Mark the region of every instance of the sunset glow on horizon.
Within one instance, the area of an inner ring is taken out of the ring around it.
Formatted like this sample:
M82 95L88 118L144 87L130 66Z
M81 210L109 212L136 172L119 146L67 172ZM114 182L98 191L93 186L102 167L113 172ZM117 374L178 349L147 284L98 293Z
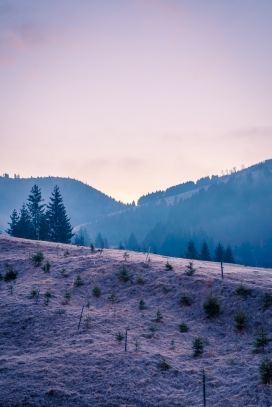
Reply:
M18 174L22 177L55 176L76 178L119 200L126 202L137 201L140 195L183 182L214 174L233 167L248 166L272 157L272 3L267 0L257 2L249 0L234 1L123 0L69 1L0 0L0 108L1 112L0 131L1 152L0 173Z

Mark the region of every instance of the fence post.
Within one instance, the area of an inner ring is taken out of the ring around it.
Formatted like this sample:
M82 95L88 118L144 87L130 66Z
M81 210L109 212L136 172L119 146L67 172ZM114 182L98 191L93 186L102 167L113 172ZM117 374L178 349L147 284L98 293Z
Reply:
M37 304L39 299L40 290L39 288L36 300L36 304Z
M204 367L202 372L203 374L203 403L204 407L206 407L206 380Z
M224 267L223 269L223 263L221 260L221 272L222 280L224 278L223 271Z
M79 330L81 322L83 312L84 306L86 304L83 304L81 313L79 322L78 326L78 330Z
M125 338L125 353L127 350L127 335L128 329L126 329Z

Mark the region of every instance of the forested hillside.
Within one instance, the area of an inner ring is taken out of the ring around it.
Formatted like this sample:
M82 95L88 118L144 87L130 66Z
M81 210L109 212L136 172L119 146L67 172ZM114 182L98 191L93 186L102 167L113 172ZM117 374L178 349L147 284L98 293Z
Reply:
M71 224L74 226L94 220L100 217L127 207L124 203L119 202L88 185L74 179L57 177L31 178L22 179L18 178L14 178L0 177L0 229L3 233L7 228L11 213L15 209L18 211L26 200L32 187L36 184L41 189L43 198L46 204L56 184L60 189L68 215L71 219Z
M186 199L176 200L173 205L167 205L164 199L131 209L114 216L106 217L88 227L93 234L99 231L108 238L111 244L118 245L120 241L128 248L128 240L131 233L135 235L141 250L145 250L150 246L152 251L171 256L183 256L189 239L193 239L199 251L204 240L208 241L211 252L219 241L225 246L230 245L234 251L236 261L248 265L255 265L267 267L272 267L272 230L271 226L272 212L272 161L270 160L262 164L240 172L234 173L222 182L212 182L207 190L203 188L197 193Z

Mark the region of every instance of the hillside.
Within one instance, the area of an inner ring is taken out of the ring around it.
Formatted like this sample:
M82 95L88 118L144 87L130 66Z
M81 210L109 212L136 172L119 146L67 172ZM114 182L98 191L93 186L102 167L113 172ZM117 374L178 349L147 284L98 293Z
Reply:
M111 244L118 245L121 240L128 249L127 241L132 232L135 236L142 251L151 246L151 250L164 255L177 256L184 256L189 239L193 239L199 251L205 239L209 244L211 253L219 241L225 246L229 245L233 248L236 262L250 266L272 267L272 236L271 232L272 202L272 160L266 162L238 172L226 177L221 177L216 181L207 186L203 186L173 197L164 198L132 208L125 210L118 214L104 217L95 222L91 222L87 227L89 232L93 234L100 232L108 238Z
M44 242L30 241L0 236L0 272L4 276L9 268L19 272L15 282L1 282L0 297L1 316L0 335L0 377L1 383L0 406L7 407L75 407L170 407L193 407L202 405L202 368L205 367L207 386L207 405L230 407L266 407L271 405L271 386L261 383L258 367L264 356L258 352L253 352L254 332L263 325L271 333L272 305L264 308L265 293L271 294L272 270L229 265L225 265L224 276L222 281L219 263L195 262L196 272L192 277L185 274L187 259L168 258L174 270L165 270L166 257L151 254L150 268L145 267L146 254L131 252L125 264L123 251L108 250L92 252L87 248ZM222 311L219 317L207 319L203 310L203 303L211 291L218 297ZM50 272L46 273L39 267L34 267L29 257L41 250L51 264ZM241 308L248 314L248 325L244 331L238 332L235 328L233 319L236 311ZM192 341L197 335L204 339L204 351L202 356L192 357ZM127 352L124 351L124 340L119 344L114 336L119 332L123 333L129 327ZM124 263L129 272L130 281L120 282L116 275ZM179 296L185 289L192 300L191 306L180 306ZM237 295L236 290L241 280L246 288L252 290L248 296ZM101 288L101 296L97 299L91 294L95 285ZM161 370L160 363L164 357L171 367L167 370ZM178 326L182 321L188 325L189 331L181 333ZM79 273L85 285L75 287L75 281ZM154 321L158 308L164 318L159 322ZM49 290L53 295L45 306L45 294ZM72 298L65 305L64 296L67 290ZM147 307L140 311L139 302L143 298ZM264 352L271 358L272 342ZM31 298L30 291L39 290L39 296ZM78 324L83 304L83 317L78 331ZM141 344L137 352L135 347L136 339Z
M127 206L104 194L88 185L74 179L57 177L31 178L10 178L0 177L0 230L4 231L8 227L7 223L10 219L10 216L14 208L18 211L21 207L23 202L26 202L28 196L33 185L36 184L41 188L43 198L47 203L55 185L59 186L67 211L69 217L71 217L71 223L74 226L97 219L112 212L115 212Z

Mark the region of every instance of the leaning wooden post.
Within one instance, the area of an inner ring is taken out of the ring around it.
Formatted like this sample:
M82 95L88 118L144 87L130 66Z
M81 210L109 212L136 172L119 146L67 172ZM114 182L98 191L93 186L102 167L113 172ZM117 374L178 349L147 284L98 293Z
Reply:
M83 304L81 313L79 322L78 327L78 331L80 327L80 326L83 313L84 305L85 304Z
M40 291L39 289L38 292L36 300L36 305L38 303Z
M125 353L127 350L127 335L128 329L126 329L125 338Z
M202 372L203 374L203 403L204 407L206 407L206 380L204 367Z
M221 272L222 280L224 278L223 271L224 267L223 269L223 263L221 260Z

